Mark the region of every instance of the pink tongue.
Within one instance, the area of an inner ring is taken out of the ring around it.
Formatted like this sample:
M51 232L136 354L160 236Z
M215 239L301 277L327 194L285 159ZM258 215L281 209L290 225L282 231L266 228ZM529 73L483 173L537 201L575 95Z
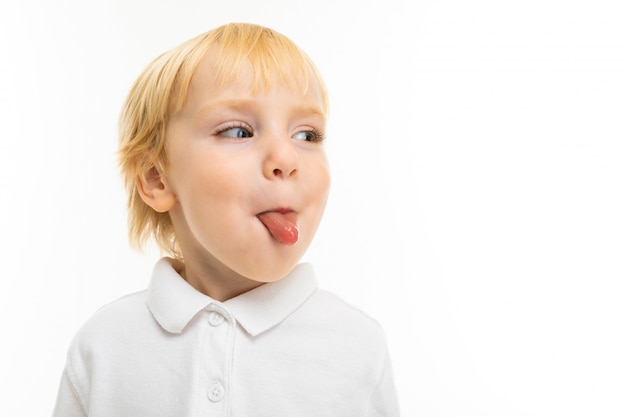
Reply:
M297 216L295 212L290 212L284 213L273 211L269 211L260 214L257 216L274 238L282 244L291 245L295 244L298 241L299 233L298 227L296 222Z

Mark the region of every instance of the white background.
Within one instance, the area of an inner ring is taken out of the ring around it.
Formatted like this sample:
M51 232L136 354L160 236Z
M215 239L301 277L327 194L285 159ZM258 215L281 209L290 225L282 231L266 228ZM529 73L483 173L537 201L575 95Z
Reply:
M323 285L376 318L387 329L403 416L549 416L626 416L626 1L514 1L287 0L35 1L0 5L0 218L2 269L0 276L0 377L3 385L0 416L50 415L69 342L80 325L101 305L146 286L157 252L139 254L129 249L126 238L125 198L115 162L117 116L130 84L153 57L190 37L230 21L249 21L273 27L293 39L315 59L329 86L332 110L327 149L332 166L333 187L325 219L306 259L314 263Z

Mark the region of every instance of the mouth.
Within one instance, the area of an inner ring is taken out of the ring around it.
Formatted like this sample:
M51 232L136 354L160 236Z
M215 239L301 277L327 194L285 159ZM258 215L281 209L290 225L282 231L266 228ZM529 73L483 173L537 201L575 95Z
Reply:
M276 209L270 210L258 214L257 217L275 240L284 245L294 245L299 240L299 230L297 222L297 213L291 209L280 208Z

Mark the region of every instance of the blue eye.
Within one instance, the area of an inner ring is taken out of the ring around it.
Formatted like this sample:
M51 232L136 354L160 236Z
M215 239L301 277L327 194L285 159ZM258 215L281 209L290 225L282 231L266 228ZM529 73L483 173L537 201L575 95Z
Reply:
M322 134L315 130L307 130L305 131L301 131L296 133L293 137L293 139L311 142L319 142L323 140L324 139Z
M249 138L253 136L253 134L247 129L243 127L231 127L219 132L218 133L219 136L223 136L240 139L241 138Z

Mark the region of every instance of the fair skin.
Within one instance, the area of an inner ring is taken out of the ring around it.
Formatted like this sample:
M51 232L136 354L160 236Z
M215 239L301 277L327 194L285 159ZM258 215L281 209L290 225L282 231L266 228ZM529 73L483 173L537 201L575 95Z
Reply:
M268 282L276 281L291 271L309 246L321 220L328 194L330 181L328 165L321 139L326 124L319 87L312 82L306 92L297 91L282 83L273 83L271 88L252 94L252 70L244 66L238 79L220 88L215 87L213 66L208 53L198 67L192 79L187 99L181 111L171 115L166 132L167 168L165 173L159 173L155 168L139 176L138 187L144 201L157 211L169 212L185 261L182 276L195 288L217 300L226 300Z

